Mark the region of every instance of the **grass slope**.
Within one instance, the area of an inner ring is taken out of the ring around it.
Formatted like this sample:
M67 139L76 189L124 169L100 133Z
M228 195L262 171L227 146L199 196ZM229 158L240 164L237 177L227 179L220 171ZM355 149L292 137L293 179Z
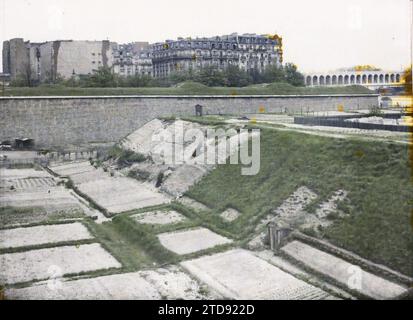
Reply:
M336 190L343 189L348 191L350 201L341 204L339 208L349 213L349 217L337 219L333 225L325 230L321 230L321 236L339 246L350 250L377 263L381 263L413 277L413 234L410 224L413 190L407 146L386 143L336 139L272 130L261 130L261 170L257 176L241 176L241 167L237 165L221 165L189 191L188 195L212 208L214 213L203 216L203 220L227 231L235 238L241 239L250 236L259 220L278 206L299 187L305 185L320 195L316 202L309 206L309 211L314 210L318 203L326 199ZM224 223L218 214L228 207L233 207L244 214L233 223Z
M163 88L159 87L147 88L91 88L69 87L54 85L44 85L37 87L9 87L5 89L4 96L83 96L106 95L286 95L303 94L307 95L324 94L357 94L374 93L363 86L333 87L318 87L314 88L300 87L295 87L286 83L274 83L266 85L254 85L241 88L227 87L208 87L198 83L190 82L186 82L173 87L167 87Z

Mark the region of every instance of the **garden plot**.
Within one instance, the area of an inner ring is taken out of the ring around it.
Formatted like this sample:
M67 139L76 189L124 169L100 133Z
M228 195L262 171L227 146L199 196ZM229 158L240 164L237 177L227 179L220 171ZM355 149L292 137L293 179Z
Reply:
M22 208L27 207L41 207L48 211L62 211L75 208L80 209L79 205L76 199L72 196L68 190L61 186L57 187L53 187L46 189L38 189L19 191L9 191L0 193L0 202L3 206L18 207Z
M30 287L18 289L8 289L5 293L6 298L12 300L18 299L55 300L74 300L78 299L91 300L135 300L184 299L193 300L198 299L202 300L214 298L219 298L217 295L213 296L205 293L205 289L183 272L177 266L172 266L167 268L134 273L120 274L70 281L62 281L56 286L50 287L45 283L41 283L35 284Z
M23 228L0 230L0 249L40 245L50 243L54 243L63 242L84 240L93 238L85 226L80 223L72 223L70 224L46 225Z
M331 278L345 286L348 287L355 275L357 266L353 265L346 261L332 255L324 252L298 241L294 241L281 248L284 253L314 270ZM394 298L406 291L406 288L382 278L360 269L360 287L354 287L352 288L366 296L376 299L389 299Z
M0 189L13 190L23 190L39 188L45 188L52 187L56 185L54 178L50 174L43 170L27 169L10 169L0 168Z
M177 232L165 233L158 235L161 244L169 250L180 255L188 254L212 248L216 246L221 245L232 243L232 240L219 235L207 229L203 228L189 230L181 231Z
M169 267L160 269L143 271L139 273L144 279L153 285L164 299L176 299L195 300L218 299L223 297L215 293L210 293L208 289L205 285L200 285L197 281L193 279L178 266L169 266Z
M171 210L169 211L158 211L142 213L142 214L133 215L132 218L139 223L142 224L160 225L175 224L185 221L186 219L184 216L177 212L175 211Z
M237 249L209 256L205 256L198 259L183 262L180 264L195 277L215 290L225 297L230 299L253 300L276 300L327 299L331 297L324 291L296 278L245 250Z
M47 188L51 187L56 186L56 184L55 180L51 177L45 177L37 178L39 177L35 177L31 178L19 178L3 180L1 181L2 185L2 187L11 190L25 190L39 188Z
M89 244L77 246L68 246L35 250L28 251L24 252L4 254L0 255L0 284L9 284L26 282L34 280L42 280L49 279L58 270L61 275L74 274L85 272L115 268L120 268L121 264L107 252L98 244Z
M70 177L80 191L85 194L110 213L114 214L141 208L159 205L171 201L167 197L145 184L126 177L111 177L101 169L96 169L88 162L76 162L52 167L52 170L59 174L66 175Z
M72 162L60 164L52 165L51 168L53 171L59 175L64 176L69 176L74 174L78 174L84 172L90 171L95 168L89 163L91 162L88 161L83 161L79 162Z
M12 169L0 168L0 179L2 180L9 179L30 178L38 178L45 177L43 178L51 177L51 175L47 172L43 170L39 169L37 170L33 168L21 169Z
M97 169L91 165L87 160L82 162L76 162L56 165L49 168L59 175L64 176L68 176L72 180L74 184L80 184L85 182L89 182L98 180L108 178L108 174L106 173L100 168Z
M113 214L119 213L142 208L164 204L170 202L170 199L155 190L153 190L144 184L132 179L124 177L109 178L89 182L80 184L78 187L80 191L84 193L109 212Z

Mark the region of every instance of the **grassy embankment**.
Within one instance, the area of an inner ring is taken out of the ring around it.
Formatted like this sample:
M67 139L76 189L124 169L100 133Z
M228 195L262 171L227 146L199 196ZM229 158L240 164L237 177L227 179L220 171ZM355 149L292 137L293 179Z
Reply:
M4 94L6 96L84 96L107 95L287 95L302 94L306 95L329 94L355 94L374 93L363 86L333 87L317 87L313 88L305 87L295 87L286 83L277 83L258 85L253 85L241 88L229 87L209 87L202 84L191 82L185 82L174 87L128 88L93 88L67 87L55 85L44 85L37 87L6 87Z
M280 205L292 193L300 186L307 186L319 195L316 201L308 206L309 215L313 213L318 204L324 201L337 190L342 189L349 191L349 200L339 204L339 208L348 214L346 218L330 217L336 221L331 227L319 230L319 236L375 262L383 264L413 277L413 231L410 225L413 189L409 159L408 147L401 145L377 142L335 139L288 132L281 132L273 130L261 130L261 170L257 176L241 176L241 165L221 165L189 191L188 195L212 208L211 213L198 215L204 223L227 232L233 237L241 240L251 236L257 223L265 216ZM242 212L242 216L233 223L225 223L218 215L228 207L232 207Z

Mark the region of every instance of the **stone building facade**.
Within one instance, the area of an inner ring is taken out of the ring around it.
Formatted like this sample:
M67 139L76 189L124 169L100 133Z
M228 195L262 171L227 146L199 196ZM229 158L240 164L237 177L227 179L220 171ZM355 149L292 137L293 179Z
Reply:
M22 77L33 82L53 82L60 78L68 79L74 76L91 74L101 67L110 67L115 74L123 76L132 76L136 74L151 76L160 78L166 77L172 72L184 70L199 70L200 68L213 65L222 70L231 65L235 65L246 71L254 70L261 72L269 65L278 65L282 64L283 53L282 48L282 38L277 35L235 34L206 38L187 39L179 38L175 41L169 40L151 45L147 42L136 42L125 44L118 44L107 40L101 41L84 41L62 40L33 43L20 38L3 41L3 72L10 74L12 80Z
M148 42L132 42L134 43L124 44L120 45L116 43L113 43L113 72L122 76L132 76L136 74L152 76L152 61Z
M162 43L158 43L151 45L151 49L154 77L166 77L173 72L185 70L196 70L206 66L215 66L222 70L231 65L235 65L246 71L256 70L261 73L268 65L278 65L282 64L283 53L282 48L282 38L277 35L272 36L266 35L247 34L239 35L235 33L230 35L207 38L186 39L180 38L177 40L168 40Z

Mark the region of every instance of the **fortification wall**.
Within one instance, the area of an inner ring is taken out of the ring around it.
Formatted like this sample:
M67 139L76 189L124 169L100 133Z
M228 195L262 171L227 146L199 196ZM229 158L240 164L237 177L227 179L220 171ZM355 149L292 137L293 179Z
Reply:
M154 118L164 116L186 116L195 115L195 104L202 104L204 114L231 114L240 115L261 112L263 107L267 113L311 111L325 111L336 110L340 104L346 110L365 109L378 103L378 95L356 95L348 96L338 95L335 96L166 96L68 97L0 97L0 140L5 140L25 137L34 139L37 146L47 147L94 142L105 142L118 141Z

